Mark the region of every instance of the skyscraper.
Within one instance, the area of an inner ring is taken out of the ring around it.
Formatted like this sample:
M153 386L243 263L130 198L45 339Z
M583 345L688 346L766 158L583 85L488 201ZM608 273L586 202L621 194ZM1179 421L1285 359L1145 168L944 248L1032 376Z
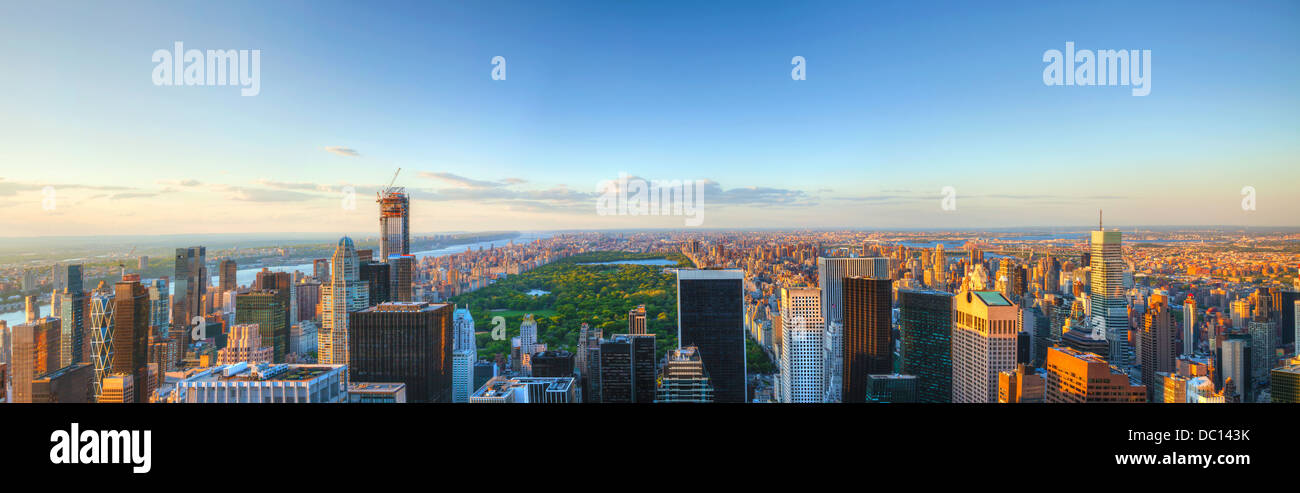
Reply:
M952 385L951 340L953 295L942 291L899 290L898 295L900 311L900 332L902 340L902 373L918 377L917 397L919 402L932 403L952 403Z
M743 272L735 269L708 270L680 269L677 273L678 315L678 341L681 346L696 346L713 383L715 391L715 401L723 403L748 401L744 333Z
M824 372L823 383L825 390L824 400L828 402L839 402L841 396L844 366L843 349L843 303L842 287L844 278L859 276L871 278L889 278L889 257L875 257L849 258L843 257L817 257L822 317L826 327L823 339L827 349L824 353Z
M869 374L893 374L892 299L892 281L888 279L878 279L856 276L843 279L843 355L842 402L865 403L868 390Z
M165 339L171 337L170 322L170 292L167 278L153 279L148 283L151 317L150 324L154 337L158 339Z
M1143 385L1132 386L1127 375L1095 354L1081 352L1067 347L1053 347L1048 350L1045 366L1047 375L1045 385L1045 403L1141 403L1146 401L1147 390Z
M395 300L390 299L390 291L392 284L390 275L392 266L386 263L372 262L361 262L359 271L361 280L367 284L369 291L369 305L373 306Z
M131 375L134 382L149 382L148 363L150 306L147 289L142 286L138 280L138 276L129 276L115 284L112 338L112 373ZM148 402L152 389L139 384L135 394L135 402Z
M176 248L173 284L172 311L171 326L173 330L180 331L181 347L189 347L191 334L189 329L193 326L193 318L207 315L203 309L203 300L208 282L206 266L206 247Z
M290 307L291 283L289 274L284 272L272 272L264 268L257 276L252 291L238 294L236 298L235 324L256 324L262 339L261 346L273 348L273 362L284 363L289 351Z
M644 304L640 304L629 312L628 319L628 334L647 334L646 321L646 309Z
M443 304L391 302L349 313L350 379L356 382L405 382L408 402L451 402L453 390L452 374L454 337L453 305Z
M112 293L104 292L96 292L90 298L90 344L92 371L92 394L97 397L102 393L102 381L112 372L113 354L113 311L115 307L115 301Z
M388 256L387 262L390 267L389 271L390 281L389 296L393 301L404 302L416 301L413 298L413 285L415 265L415 256L407 254L399 255Z
M1177 352L1175 327L1173 314L1168 306L1168 300L1162 295L1152 295L1148 301L1147 311L1143 317L1143 326L1140 342L1141 370L1142 380L1147 392L1147 400L1151 402L1158 401L1156 393L1160 389L1156 381L1156 373L1174 373L1176 369Z
M618 334L609 339L600 342L601 403L653 403L657 393L657 371L655 357L655 335L644 335Z
M67 366L77 363L86 362L90 360L84 349L86 336L86 309L87 303L83 285L82 264L71 264L66 266L66 283L61 295L60 319L61 323L61 336L60 367Z
M470 395L476 388L474 384L474 366L477 361L477 350L476 346L474 320L468 308L457 308L453 313L453 329L454 333L452 382L453 392L452 402L467 403Z
M780 350L780 384L778 400L785 403L811 403L820 402L824 399L823 378L823 342L824 324L821 317L820 289L812 287L781 287L779 309L782 321L783 339Z
M953 298L952 359L952 403L995 403L997 398L999 372L1014 370L1016 363L1017 334L1022 330L1018 306L996 291L975 291L964 289Z
M45 374L56 371L60 368L60 320L52 317L43 317L27 323L17 325L12 328L12 363L11 367L12 391L12 402L21 403L39 402L34 397L33 383Z
M1109 352L1112 363L1122 366L1128 364L1127 356L1130 352L1127 343L1127 334L1129 327L1127 315L1127 300L1123 283L1124 264L1122 254L1122 234L1118 231L1104 231L1099 222L1099 229L1091 233L1091 253L1090 257L1091 275L1091 288L1090 303L1092 318L1100 321L1105 332L1110 348Z
M378 200L380 215L380 244L379 259L388 259L394 255L405 255L410 254L409 245L409 199L404 187L389 187L380 192Z
M656 402L663 402L667 403L682 402L704 403L713 402L713 389L696 348L688 346L682 348L669 351L665 364L661 370L656 398Z
M1215 386L1228 397L1232 394L1231 398L1238 402L1254 402L1252 358L1253 347L1250 334L1242 331L1235 331L1221 335L1215 361ZM1229 381L1233 382L1233 389L1229 393L1228 386Z
M1188 296L1184 303L1183 310L1182 355L1189 357L1195 355L1197 327L1197 305L1194 297Z
M233 290L237 288L237 265L235 260L227 259L219 263L219 289L224 292Z
M365 309L368 305L369 296L368 287L359 277L359 262L352 239L345 236L339 240L331 260L331 282L321 287L322 324L318 332L318 361L323 364L335 364L346 365L350 359L348 354L350 345L348 340L349 326L349 312Z

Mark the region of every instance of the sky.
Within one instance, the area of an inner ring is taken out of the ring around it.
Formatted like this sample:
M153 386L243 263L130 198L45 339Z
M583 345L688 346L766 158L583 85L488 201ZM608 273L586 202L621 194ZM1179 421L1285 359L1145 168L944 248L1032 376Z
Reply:
M1109 225L1300 226L1300 51L1300 2L417 2L6 2L0 11L0 236L280 232L372 232L377 226L374 192L394 178L411 193L414 233L486 230L677 228L961 228L1089 225L1103 208ZM242 97L238 86L155 86L153 53L178 43L195 50L260 50L259 93ZM1133 97L1129 87L1045 85L1046 50L1065 50L1068 41L1081 50L1151 50L1150 94ZM598 215L599 190L622 173L635 179L703 181L701 226L689 226L682 216ZM792 80L795 56L803 57L805 80ZM505 80L493 80L496 56L505 58Z

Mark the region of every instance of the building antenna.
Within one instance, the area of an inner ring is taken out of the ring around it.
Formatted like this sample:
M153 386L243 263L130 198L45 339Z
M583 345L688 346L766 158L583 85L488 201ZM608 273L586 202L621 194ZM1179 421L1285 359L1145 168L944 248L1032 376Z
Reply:
M1102 211L1103 210L1099 209L1099 231L1104 231L1104 229L1102 226Z

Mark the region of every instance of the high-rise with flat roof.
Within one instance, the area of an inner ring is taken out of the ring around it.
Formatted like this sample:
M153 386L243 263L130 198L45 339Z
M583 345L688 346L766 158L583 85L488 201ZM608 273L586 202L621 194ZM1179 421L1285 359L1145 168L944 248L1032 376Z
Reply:
M1017 334L1021 331L1021 321L1018 307L1004 296L996 291L974 291L965 289L953 297L953 321L951 347L952 365L952 403L991 403L997 400L999 372L1014 370L1016 363Z
M1143 316L1143 326L1139 343L1142 380L1147 390L1147 400L1153 402L1158 400L1156 394L1160 389L1156 384L1156 373L1173 373L1176 369L1177 352L1175 322L1166 297L1162 295L1152 295L1148 300L1147 312Z
M628 319L628 334L647 334L646 319L646 308L644 304L640 304L629 312Z
M61 327L61 335L60 366L68 366L76 363L87 362L89 358L84 348L86 336L86 309L87 303L83 285L82 264L71 264L66 266L66 283L60 295L61 299L60 313Z
M953 294L941 291L898 290L899 322L902 341L902 373L917 376L917 398L919 402L932 403L952 403L952 359L951 352L952 310Z
M780 384L778 400L785 403L809 403L822 402L824 397L823 380L823 342L824 324L821 317L820 290L814 287L781 287L779 305L783 335L780 350Z
M678 313L678 339L680 346L696 346L715 388L715 401L726 403L748 401L744 330L743 272L737 269L702 270L694 269L679 269L677 273Z
M409 230L410 204L408 195L404 187L388 187L379 193L378 199L380 214L379 222L380 230L380 245L379 258L387 260L394 255L403 255L410 254L409 245Z
M224 292L234 290L238 287L237 276L237 264L235 260L229 259L219 262L219 289Z
M137 278L125 278L115 284L112 337L111 374L129 374L135 382L150 382L148 371L149 323L151 317L148 290L141 285ZM145 384L138 384L135 390L135 403L148 402L153 389L147 388Z
M823 337L825 343L823 373L824 400L828 402L840 402L843 385L844 363L843 344L843 280L850 277L890 278L889 269L890 259L885 257L818 257L817 261L822 315L825 326Z
M669 351L660 375L657 394L655 402L663 402L668 403L681 402L704 403L713 402L713 389L698 352L694 347L689 346Z
M350 377L354 381L373 382L400 382L406 384L408 401L413 402L452 402L453 347L454 341L453 315L454 305L444 304L390 302L349 313Z
M1064 347L1053 347L1048 350L1045 366L1047 373L1045 388L1045 402L1050 403L1141 403L1146 401L1146 388L1142 385L1132 385L1127 375L1094 353L1086 353Z
M892 281L888 279L877 279L858 276L843 279L843 371L841 396L843 402L860 403L866 401L870 374L893 374L892 297Z

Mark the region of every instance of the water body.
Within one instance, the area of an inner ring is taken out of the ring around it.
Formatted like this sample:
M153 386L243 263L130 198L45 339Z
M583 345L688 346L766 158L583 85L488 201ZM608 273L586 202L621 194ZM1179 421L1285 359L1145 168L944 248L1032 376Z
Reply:
M486 249L497 247L505 247L513 240L515 244L520 245L551 237L552 233L538 232L526 232L517 237L456 245L432 250L412 252L417 258L434 257L463 252L467 249L477 250L481 248ZM236 278L239 285L250 285L256 278L257 273L261 271L261 267L252 267L237 270ZM301 271L309 276L313 271L313 264L305 264L268 267L271 272L288 272ZM0 320L4 321L11 327L25 322L25 313L21 310L0 314ZM50 308L49 303L42 305L40 309L42 316L49 316ZM219 276L211 276L211 283L214 287L219 284ZM174 284L169 284L169 289L174 289Z
M665 259L641 259L639 260L621 260L601 262L596 262L580 263L576 265L677 265L676 261Z

